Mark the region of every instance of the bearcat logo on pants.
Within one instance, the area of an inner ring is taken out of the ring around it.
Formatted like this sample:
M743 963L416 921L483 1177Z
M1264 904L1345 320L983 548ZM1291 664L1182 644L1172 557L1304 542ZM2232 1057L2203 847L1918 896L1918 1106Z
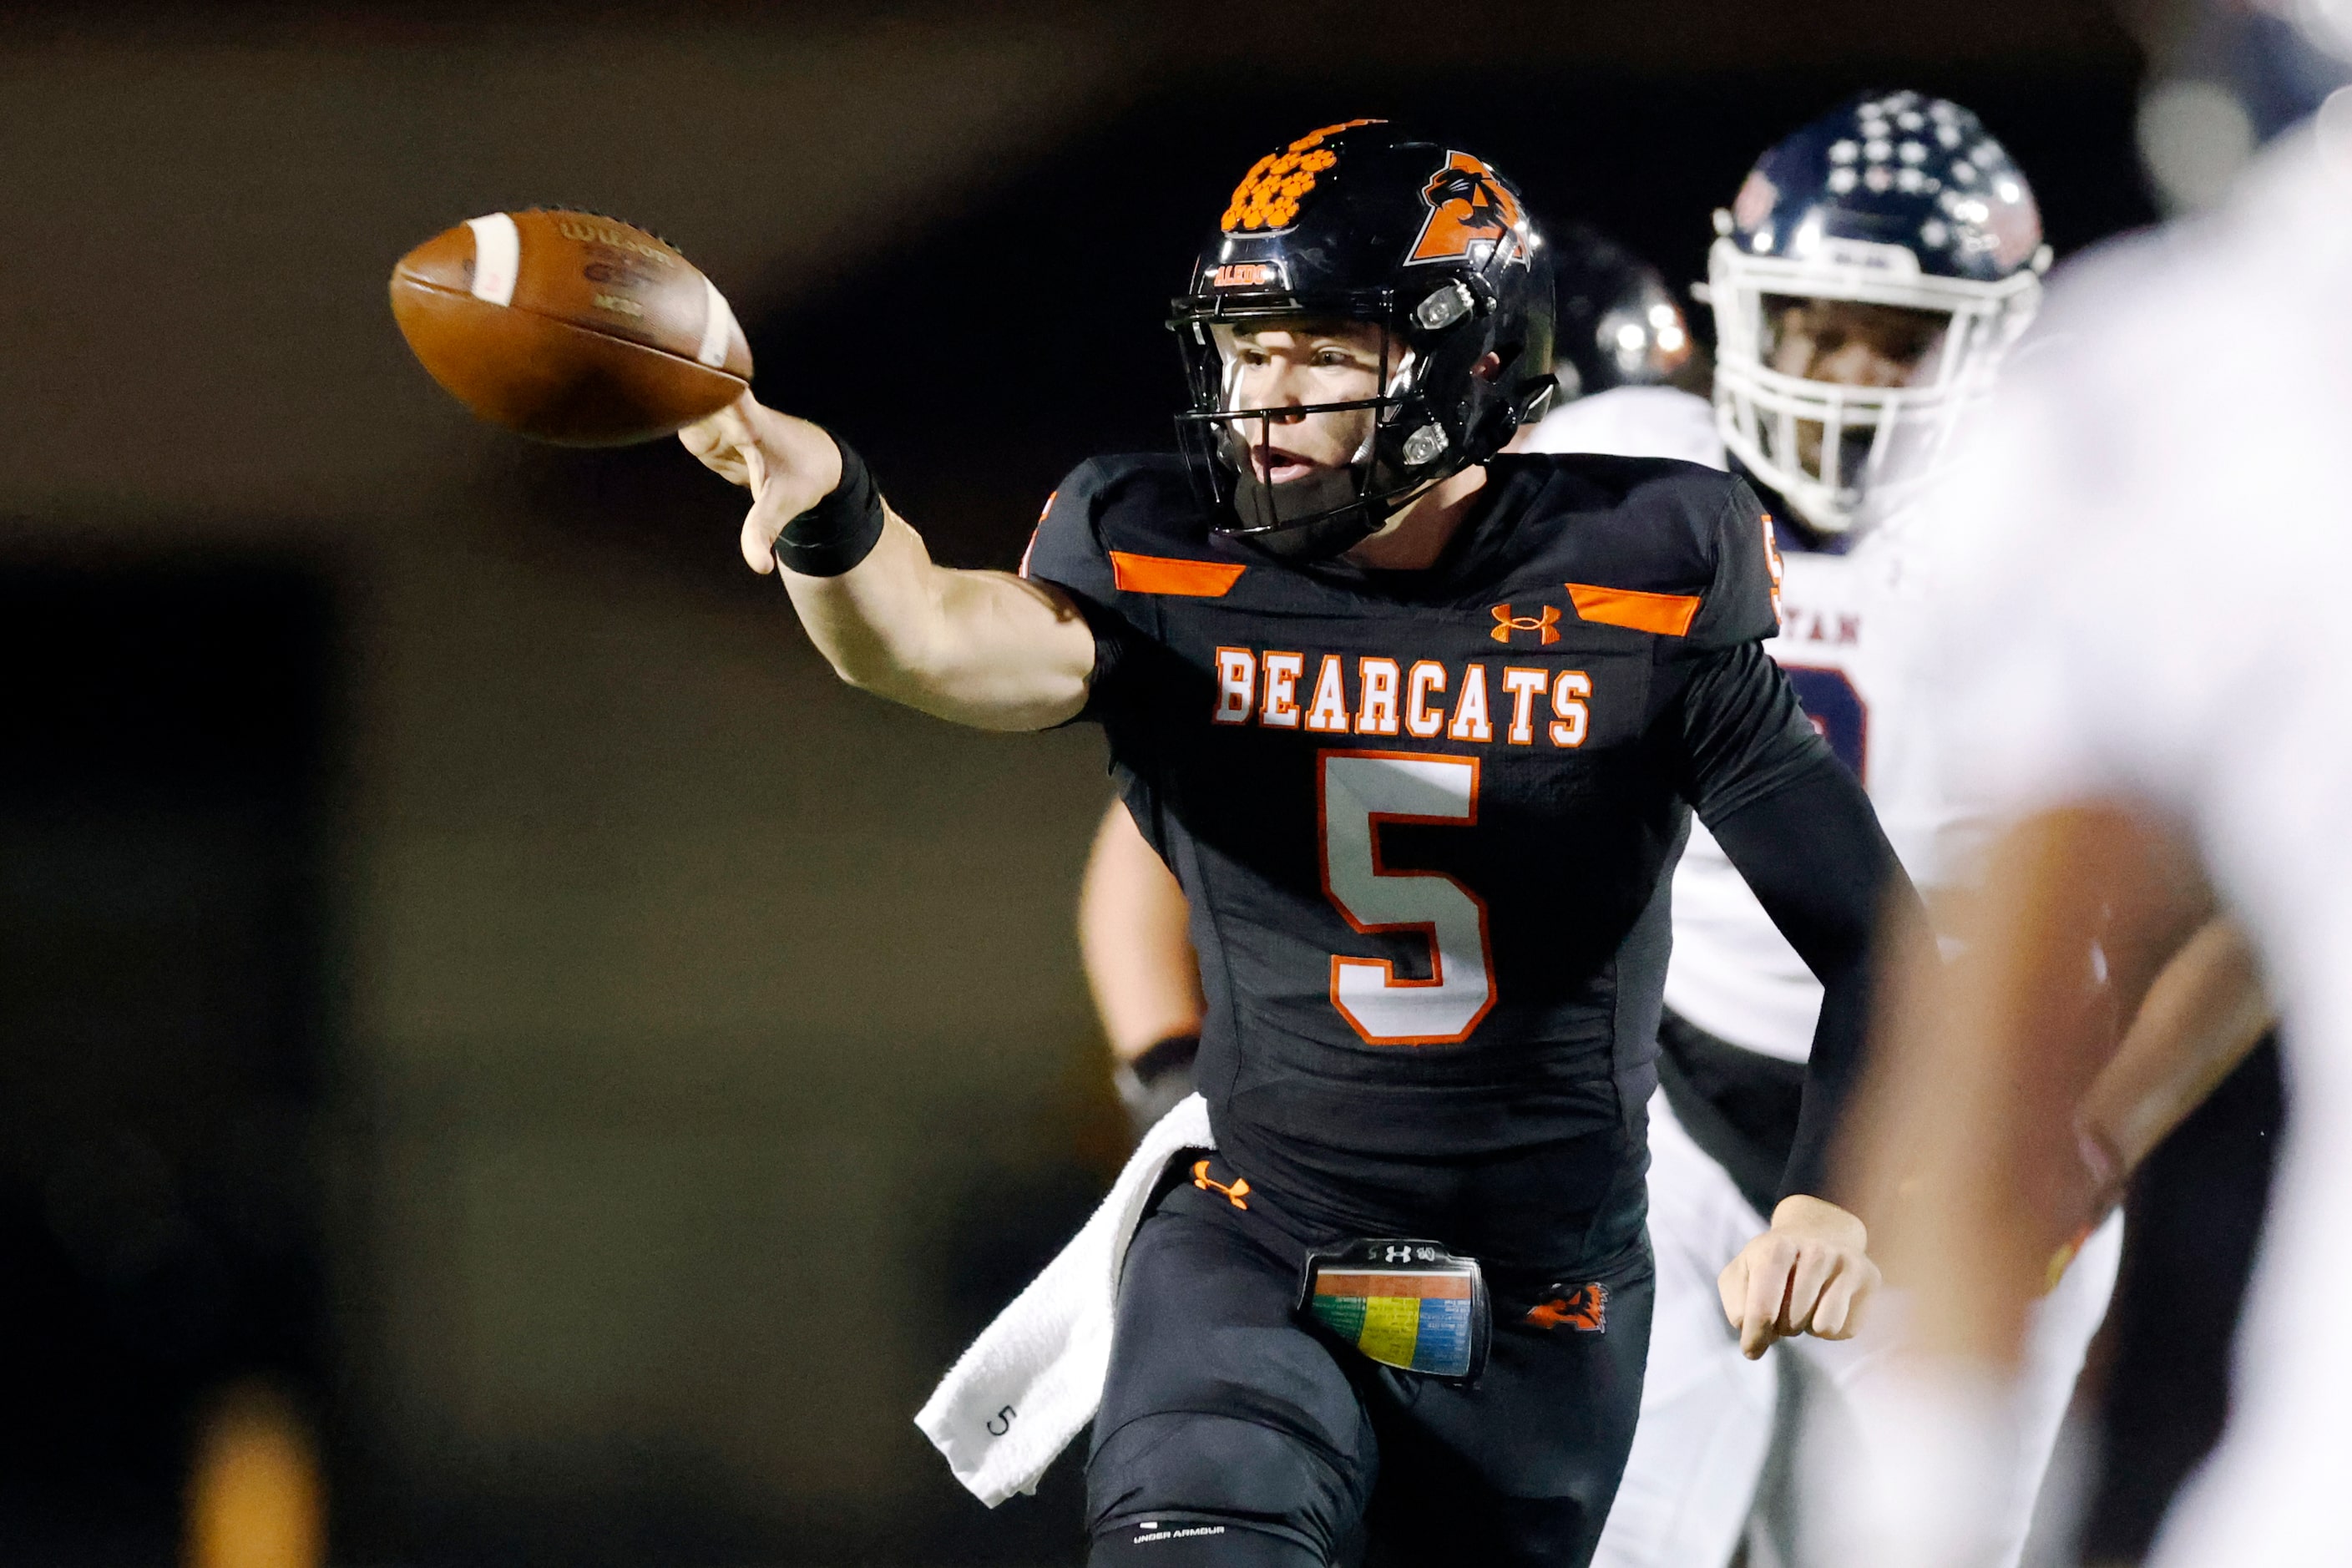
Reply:
M1422 195L1431 211L1406 264L1460 259L1480 261L1501 240L1519 228L1524 218L1517 200L1491 168L1473 154L1448 151L1447 159L1424 187ZM1508 259L1522 266L1528 264L1523 243Z
M1608 1287L1597 1282L1570 1287L1552 1285L1543 1300L1528 1310L1522 1321L1549 1331L1564 1325L1580 1332L1605 1332Z
M1315 188L1318 174L1337 163L1337 153L1322 143L1345 131L1382 121L1360 119L1319 128L1291 142L1283 152L1266 155L1254 164L1234 193L1220 223L1223 232L1271 232L1289 227L1297 218L1300 200Z

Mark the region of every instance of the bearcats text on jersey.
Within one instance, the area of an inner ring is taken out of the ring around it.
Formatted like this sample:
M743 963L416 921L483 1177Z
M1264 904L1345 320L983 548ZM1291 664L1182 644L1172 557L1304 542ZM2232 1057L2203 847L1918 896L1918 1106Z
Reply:
M1592 679L1582 669L1503 665L1492 684L1500 697L1491 697L1488 666L1485 661L1449 666L1439 658L1358 656L1350 680L1346 656L1220 646L1215 649L1217 697L1210 720L1223 725L1254 724L1325 734L1398 736L1486 743L1496 739L1496 704L1500 702L1500 732L1506 744L1534 746L1539 733L1554 747L1580 748L1589 731ZM1309 688L1303 683L1311 659L1317 672Z

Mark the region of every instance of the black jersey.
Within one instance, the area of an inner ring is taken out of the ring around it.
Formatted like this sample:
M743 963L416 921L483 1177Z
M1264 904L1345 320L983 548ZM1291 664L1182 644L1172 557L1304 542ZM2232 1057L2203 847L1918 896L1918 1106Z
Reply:
M1303 568L1212 540L1180 462L1154 456L1098 459L1076 469L1049 502L1023 570L1075 595L1097 635L1097 665L1085 717L1103 725L1130 812L1187 893L1208 1005L1197 1074L1223 1148L1257 1181L1277 1174L1295 1205L1332 1215L1384 1213L1338 1195L1417 1163L1497 1156L1638 1124L1650 1090L1667 942L1665 879L1693 806L1710 826L1797 776L1835 765L1759 643L1777 628L1769 526L1747 486L1715 470L1668 460L1578 456L1500 458L1446 557L1426 571L1377 572L1340 562Z

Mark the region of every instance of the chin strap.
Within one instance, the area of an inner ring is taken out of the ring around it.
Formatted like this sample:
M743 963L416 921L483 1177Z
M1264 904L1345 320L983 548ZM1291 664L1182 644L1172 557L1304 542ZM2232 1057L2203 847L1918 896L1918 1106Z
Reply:
M1251 531L1304 528L1322 520L1351 511L1368 511L1354 468L1320 468L1307 477L1274 486L1258 479L1255 465L1245 463L1239 468L1234 486L1234 507L1244 528Z
M1236 474L1233 505L1249 541L1270 553L1285 559L1327 560L1384 531L1403 511L1463 468L1424 479L1404 492L1373 500L1363 497L1353 478L1355 469L1328 469L1304 479L1272 487L1257 479L1254 467L1243 466ZM1286 510L1297 521L1285 521Z

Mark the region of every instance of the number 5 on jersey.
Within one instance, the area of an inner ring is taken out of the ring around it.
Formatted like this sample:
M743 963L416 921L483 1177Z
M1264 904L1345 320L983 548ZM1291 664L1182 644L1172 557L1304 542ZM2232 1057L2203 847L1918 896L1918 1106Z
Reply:
M1324 890L1343 917L1360 933L1420 931L1430 943L1429 978L1400 979L1391 962L1335 954L1330 963L1330 997L1335 1007L1367 1044L1412 1046L1462 1042L1495 1003L1486 907L1454 879L1436 871L1387 869L1381 859L1379 831L1383 823L1475 825L1479 778L1478 760L1400 752L1326 751L1319 754L1318 802Z

